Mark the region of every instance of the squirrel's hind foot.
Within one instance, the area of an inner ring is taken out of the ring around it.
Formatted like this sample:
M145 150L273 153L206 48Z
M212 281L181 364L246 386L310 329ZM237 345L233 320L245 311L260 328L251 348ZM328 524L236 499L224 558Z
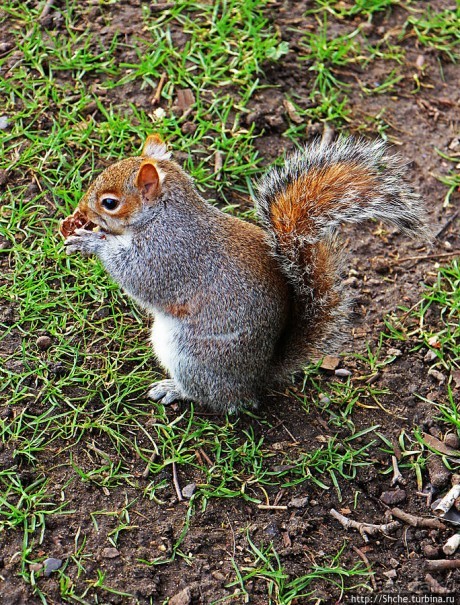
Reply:
M182 401L184 397L178 388L174 380L170 379L166 379L152 384L147 394L147 396L154 401L162 404L163 405L169 405L177 401Z

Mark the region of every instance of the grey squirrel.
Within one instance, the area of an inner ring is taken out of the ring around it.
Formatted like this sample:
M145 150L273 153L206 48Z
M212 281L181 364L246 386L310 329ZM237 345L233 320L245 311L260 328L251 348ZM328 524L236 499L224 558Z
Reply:
M347 324L348 302L342 285L341 270L344 255L335 231L342 222L359 222L373 217L394 224L410 236L428 238L426 216L419 198L403 180L404 166L399 157L388 154L384 143L342 138L326 146L317 141L296 153L280 168L272 168L259 184L255 203L260 225L252 224L223 212L206 202L197 192L190 177L171 158L166 146L156 134L148 137L141 156L124 159L102 171L81 200L76 213L61 224L67 253L96 254L112 278L140 305L154 316L151 340L157 358L171 378L152 384L148 396L165 404L180 400L200 402L219 412L236 412L244 406L257 406L266 391L303 366L313 354L336 351Z

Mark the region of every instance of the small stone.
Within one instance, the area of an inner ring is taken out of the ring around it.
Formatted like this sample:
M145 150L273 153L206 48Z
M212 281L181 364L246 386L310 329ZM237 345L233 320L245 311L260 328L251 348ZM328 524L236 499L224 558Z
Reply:
M190 605L192 597L191 591L189 587L185 588L171 598L168 602L169 605Z
M359 282L357 278L353 276L351 276L343 281L342 284L343 286L347 287L351 287L356 288L359 284Z
M421 54L419 54L416 59L415 64L417 68L417 69L421 70L423 68L425 61L425 56Z
M444 374L441 372L431 367L428 371L428 375L432 376L434 378L438 381L439 385L441 385L445 382L446 378Z
M460 447L460 441L458 436L454 433L449 433L445 435L444 439L444 443L450 447L454 449L459 449Z
M397 490L387 491L383 492L380 497L380 500L389 506L391 506L403 502L406 498L406 494L405 490L399 489L395 489Z
M288 503L288 507L293 508L303 508L307 506L309 501L309 497L307 495L306 497L302 497L294 498Z
M399 561L394 558L390 558L390 565L394 568L400 567L399 566Z
M182 494L184 498L189 499L192 497L196 490L196 483L191 483L189 484L188 484L182 488Z
M112 547L107 547L102 550L102 557L105 558L111 559L120 556L120 552L116 548Z
M352 375L350 374L352 374L350 370L344 368L340 368L335 370L335 375L339 377L347 377Z
M8 128L9 124L8 118L5 116L0 116L0 130L4 130Z
M437 357L436 353L432 350L429 350L423 358L425 363L429 363L436 359Z
M391 579L393 579L397 577L397 573L395 569L391 569L391 570L382 573L388 578Z
M43 350L47 350L51 345L52 343L52 339L48 336L44 335L37 338L36 343L39 349Z
M221 582L225 581L226 578L224 574L218 571L213 571L211 574L213 578Z
M388 355L396 357L401 357L403 354L401 350L396 348L389 348L388 351Z
M427 558L432 559L439 558L440 554L440 548L437 546L430 544L426 544L422 546L423 555L424 554Z
M44 575L48 577L54 571L60 568L62 564L62 560L54 558L48 558L43 562L44 574Z
M430 480L432 486L439 490L447 486L451 477L451 473L444 464L441 458L435 454L429 454L427 462L427 468Z
M457 370L452 372L452 377L455 389L460 389L460 370Z
M338 366L340 362L340 358L327 355L323 358L320 368L324 370L331 371L335 371Z
M181 132L184 134L194 134L197 129L197 125L193 122L189 121L185 121L181 127Z

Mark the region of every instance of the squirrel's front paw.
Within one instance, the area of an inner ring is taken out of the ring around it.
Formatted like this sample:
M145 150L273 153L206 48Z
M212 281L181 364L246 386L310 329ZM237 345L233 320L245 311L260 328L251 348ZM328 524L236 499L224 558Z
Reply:
M174 380L170 379L166 379L153 384L148 392L147 396L155 401L164 405L168 405L184 399L184 396L180 393Z
M77 229L74 234L68 237L64 242L67 254L69 255L76 252L80 252L84 256L89 256L98 252L101 243L107 236L102 232L95 232L83 229Z

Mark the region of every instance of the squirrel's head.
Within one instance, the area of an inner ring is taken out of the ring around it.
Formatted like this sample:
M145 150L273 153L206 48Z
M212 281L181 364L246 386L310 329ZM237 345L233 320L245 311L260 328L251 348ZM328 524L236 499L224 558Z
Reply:
M170 155L165 144L158 135L150 135L146 141L141 156L124 159L110 166L97 177L81 200L78 206L78 211L92 223L109 233L122 234L127 227L132 224L144 213L146 209L155 205L160 197L165 174L161 164L170 159Z

